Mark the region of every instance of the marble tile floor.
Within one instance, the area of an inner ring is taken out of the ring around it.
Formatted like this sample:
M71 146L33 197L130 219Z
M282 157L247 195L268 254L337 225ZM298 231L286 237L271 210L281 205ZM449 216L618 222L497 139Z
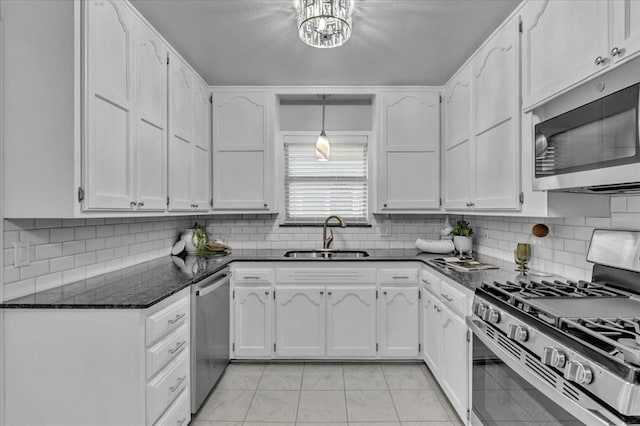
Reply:
M416 363L234 363L230 364L216 387L191 421L191 426L430 426L455 426L463 424L456 414L434 378L424 364Z

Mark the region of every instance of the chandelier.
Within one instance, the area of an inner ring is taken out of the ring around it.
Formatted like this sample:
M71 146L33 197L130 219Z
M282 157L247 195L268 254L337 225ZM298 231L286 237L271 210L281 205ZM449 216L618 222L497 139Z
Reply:
M313 47L322 48L331 48L340 46L350 39L352 28L352 19L351 17L353 2L352 0L299 0L298 19L299 37L306 44Z

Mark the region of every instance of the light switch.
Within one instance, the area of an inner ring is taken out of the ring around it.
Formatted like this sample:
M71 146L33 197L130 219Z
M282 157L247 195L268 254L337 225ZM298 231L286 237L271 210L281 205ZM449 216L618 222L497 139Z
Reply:
M30 254L30 242L18 242L14 243L14 267L26 266L31 263Z

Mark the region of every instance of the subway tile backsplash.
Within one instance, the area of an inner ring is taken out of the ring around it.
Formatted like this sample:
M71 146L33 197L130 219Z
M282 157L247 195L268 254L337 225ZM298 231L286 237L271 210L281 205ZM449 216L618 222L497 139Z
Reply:
M196 222L205 223L212 238L222 239L236 249L312 249L322 247L322 229L318 227L281 227L276 215L217 215L201 217L74 219L7 219L4 223L4 299L6 300L90 277L163 256L167 256L182 232ZM474 229L474 251L504 260L513 261L513 251L516 242L531 242L533 246L533 258L530 264L531 268L575 279L589 279L591 267L584 259L593 228L615 228L640 229L640 196L616 196L611 198L611 218L570 217L557 218L466 216ZM373 248L396 249L413 248L416 238L437 239L445 215L433 215L375 216L371 227L351 227L334 229L335 236L333 247L343 249L362 249ZM30 242L31 263L27 266L14 267L14 242ZM529 235L535 223L544 223L550 227L550 235L543 239L535 239ZM451 224L458 216L450 215Z

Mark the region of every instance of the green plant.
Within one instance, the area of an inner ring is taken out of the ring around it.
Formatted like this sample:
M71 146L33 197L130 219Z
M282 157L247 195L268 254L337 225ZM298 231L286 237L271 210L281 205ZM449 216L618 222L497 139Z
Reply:
M192 233L192 242L197 251L198 255L202 255L207 253L206 246L207 241L208 243L209 237L208 232L205 226L199 225L198 226L197 221L192 228L193 232Z
M468 222L463 219L459 220L458 220L456 224L453 228L452 233L455 236L462 236L471 237L473 234L473 229L470 227Z

